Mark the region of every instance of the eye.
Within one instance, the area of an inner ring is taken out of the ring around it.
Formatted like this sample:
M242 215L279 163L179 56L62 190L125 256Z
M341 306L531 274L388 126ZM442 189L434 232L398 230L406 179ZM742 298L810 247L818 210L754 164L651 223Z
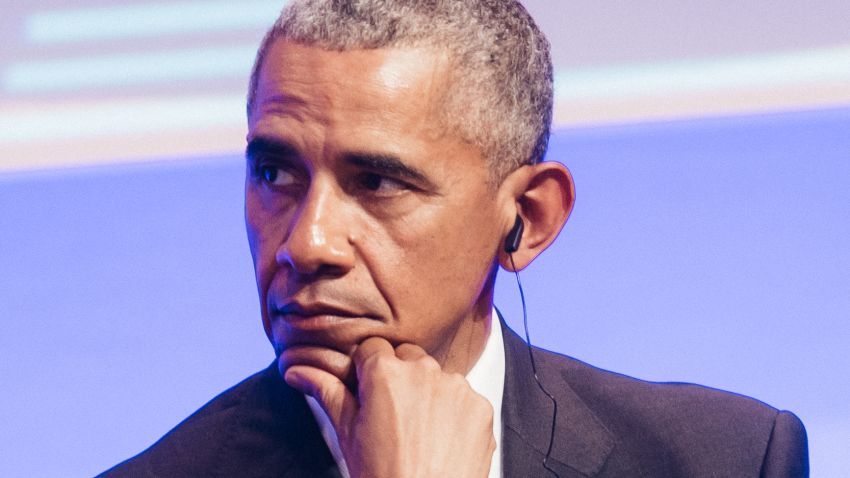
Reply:
M381 196L391 196L410 189L408 184L398 180L384 176L380 174L367 172L362 174L359 179L360 186L371 193Z
M264 182L273 186L289 186L294 184L296 179L294 174L286 169L276 165L267 163L265 164L261 164L257 169L258 177Z

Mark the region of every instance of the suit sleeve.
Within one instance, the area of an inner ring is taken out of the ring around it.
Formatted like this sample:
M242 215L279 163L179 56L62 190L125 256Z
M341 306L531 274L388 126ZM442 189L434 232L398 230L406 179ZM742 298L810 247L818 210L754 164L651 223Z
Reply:
M787 411L781 411L776 416L762 466L761 478L805 478L809 476L809 470L807 436L804 426L797 416Z

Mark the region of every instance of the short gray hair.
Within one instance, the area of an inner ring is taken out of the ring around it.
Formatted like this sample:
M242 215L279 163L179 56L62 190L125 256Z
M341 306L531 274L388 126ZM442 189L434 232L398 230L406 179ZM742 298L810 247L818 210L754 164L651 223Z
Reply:
M247 105L249 117L254 105L259 73L270 45L280 39L337 51L399 47L435 47L445 49L450 55L453 72L444 112L444 126L460 133L463 139L478 147L491 164L491 178L497 180L524 164L533 164L543 160L548 146L553 103L553 74L548 42L524 7L517 0L293 0L283 11L262 42L257 54L250 81Z

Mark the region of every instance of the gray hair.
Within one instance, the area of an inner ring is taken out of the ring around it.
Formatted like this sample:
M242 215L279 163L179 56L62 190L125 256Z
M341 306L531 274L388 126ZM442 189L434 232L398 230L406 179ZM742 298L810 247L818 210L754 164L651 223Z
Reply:
M491 164L491 178L497 180L524 164L533 164L543 160L548 145L553 103L553 75L548 42L524 7L516 0L293 0L283 11L262 42L257 54L250 81L247 105L249 117L254 106L259 73L270 45L278 38L331 50L373 49L396 47L437 47L448 51L453 71L448 95L443 113L445 127L458 132L464 140L478 147Z

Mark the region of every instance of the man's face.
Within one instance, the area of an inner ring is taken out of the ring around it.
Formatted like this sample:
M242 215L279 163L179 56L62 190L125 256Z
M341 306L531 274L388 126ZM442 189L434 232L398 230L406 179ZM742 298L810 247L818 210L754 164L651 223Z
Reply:
M447 59L432 49L386 49L339 52L279 41L271 46L261 69L254 107L249 120L246 185L246 223L260 297L264 327L278 354L288 349L303 351L302 360L330 369L368 336L381 336L396 344L408 342L420 345L449 371L466 372L480 351L492 297L492 281L502 234L497 207L498 192L488 185L488 168L479 150L443 128L438 118L446 88Z

